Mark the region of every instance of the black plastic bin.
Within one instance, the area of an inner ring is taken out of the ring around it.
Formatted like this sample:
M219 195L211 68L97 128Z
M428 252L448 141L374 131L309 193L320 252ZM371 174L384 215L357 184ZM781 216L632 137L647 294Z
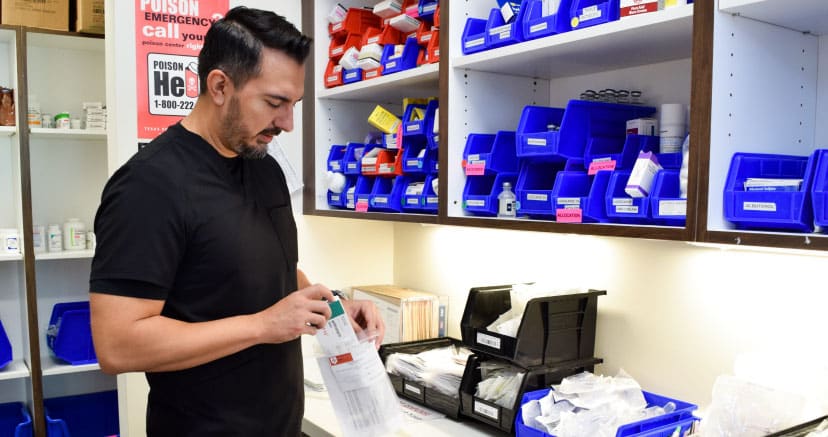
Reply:
M565 362L550 366L524 368L511 364L519 371L526 372L519 392L515 399L515 404L510 408L503 407L494 403L486 401L475 396L477 385L482 379L479 364L492 359L504 361L476 354L469 357L461 386L460 393L462 405L461 411L462 415L497 428L506 432L512 433L514 428L516 414L519 414L522 398L524 393L548 387L553 384L558 384L566 377L586 371L592 372L595 365L604 362L599 358L593 358Z
M396 392L400 396L445 414L450 417L457 419L460 414L460 404L459 391L455 398L425 386L422 383L406 379L401 376L388 373L389 377ZM384 364L388 356L395 353L415 354L429 350L446 347L453 345L464 346L460 340L448 337L405 342L383 345L378 352Z
M511 307L510 294L512 285L471 288L461 322L462 341L472 350L508 360L526 368L591 358L594 354L598 296L605 295L607 291L593 290L583 293L535 298L528 302L516 337L510 337L485 329Z

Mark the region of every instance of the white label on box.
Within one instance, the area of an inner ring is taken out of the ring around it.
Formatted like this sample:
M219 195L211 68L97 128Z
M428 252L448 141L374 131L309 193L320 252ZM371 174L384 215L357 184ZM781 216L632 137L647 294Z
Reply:
M483 200L477 200L473 199L471 200L467 200L466 202L467 206L484 207L487 201Z
M478 154L472 154L468 156L467 160L468 162L479 161L480 159L480 155Z
M497 349L501 349L501 340L496 337L478 332L476 335L476 341L477 343Z
M543 22L529 27L530 34L545 30L549 27L546 21Z
M375 157L364 157L362 160L362 164L365 165L372 165L376 164L377 160L377 158Z
M620 205L622 206L616 206L615 209L616 213L623 214L637 214L639 210L638 206L626 206Z
M419 166L419 164L420 164L418 160L414 159L415 160L408 160L407 163L408 166Z
M351 162L350 164L349 162L347 166L349 170L353 170L357 168L357 164L355 162Z
M396 61L391 61L393 62L389 62L385 65L385 69L391 69L395 67L396 65Z
M557 200L557 204L560 205L573 205L580 206L580 203L581 199L579 198L558 198Z
M388 202L388 201L387 197L375 197L374 202L376 204L387 204Z
M768 202L743 202L743 209L746 211L776 212L777 210L776 203Z
M346 74L345 78L348 79L352 79L356 77L357 73L358 72L351 72L347 74Z
M332 55L337 55L342 53L344 48L341 46L332 50Z
M479 39L470 40L465 43L465 48L470 48L479 46L484 44L485 42L485 38L477 38Z
M602 14L600 9L596 6L590 6L583 9L581 14L579 17L579 21L588 21L593 19L600 18Z
M492 28L489 30L489 34L493 36L496 34L510 34L511 30L511 24L507 24L505 25L499 26Z
M431 204L437 204L438 202L438 198L436 197L427 197L426 202L426 203Z
M409 198L406 200L406 204L411 205L417 205L419 204L419 200L416 198Z
M379 36L375 36L370 38L366 41L367 44L371 44L378 43L379 39Z
M548 199L548 195L544 194L537 194L531 193L526 196L527 200L536 201L547 201Z
M632 205L633 203L633 199L631 198L613 198L612 201L612 205L615 206L619 206Z
M433 35L429 33L429 34L424 35L421 39L422 42L426 42L431 40L432 36Z
M340 163L336 161L332 161L331 163L330 161L331 167L334 170L338 170L341 168Z
M477 413L493 420L498 421L499 419L499 412L498 408L487 405L482 403L475 400L473 409L475 413Z
M378 70L373 70L375 71L371 71L365 74L366 78L370 78L375 77L377 76L379 72Z
M341 195L339 194L332 194L331 197L331 201L334 202L339 202L341 198Z
M394 166L395 165L386 163L384 164L380 164L379 168L379 172L382 173L389 173L394 171Z
M338 76L328 76L327 79L328 82L334 82L338 80Z
M659 203L659 214L663 216L686 216L686 208L687 200L660 200Z
M436 10L437 4L438 3L433 3L435 4L428 5L423 8L423 12L431 12Z
M408 132L417 130L421 127L420 126L419 124L411 124L407 126L406 129Z
M545 138L528 138L527 141L527 145L532 146L546 146L547 142Z
M420 389L420 388L414 386L407 383L404 383L404 391L405 391L419 395L422 393Z

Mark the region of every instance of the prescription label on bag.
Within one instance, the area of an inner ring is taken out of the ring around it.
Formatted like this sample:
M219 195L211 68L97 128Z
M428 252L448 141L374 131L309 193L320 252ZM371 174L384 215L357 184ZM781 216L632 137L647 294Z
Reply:
M476 338L477 343L483 345L491 347L497 349L501 349L501 341L499 338L482 333L478 332Z
M495 407L485 404L474 399L474 404L473 408L474 412L478 414L496 421L499 421L499 409Z

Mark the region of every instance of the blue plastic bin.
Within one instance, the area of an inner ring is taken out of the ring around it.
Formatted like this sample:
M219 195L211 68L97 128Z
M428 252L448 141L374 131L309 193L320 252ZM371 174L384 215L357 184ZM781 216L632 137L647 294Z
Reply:
M526 11L526 7L521 7L516 17L510 23L506 23L499 8L493 8L490 13L486 28L486 49L492 49L509 45L524 41L523 28L522 24Z
M403 137L404 144L402 160L403 174L416 173L429 173L432 164L431 161L436 155L436 150L428 149L428 145L423 136L417 139Z
M557 12L544 16L543 13L543 0L524 0L521 7L526 9L522 24L524 39L530 40L565 32L571 30L571 26L569 23L569 15L566 8L561 8L568 2L562 2Z
M370 206L370 198L374 184L374 180L378 178L374 176L359 176L356 183L354 193L354 205L356 206L357 203L363 204L363 203Z
M381 60L383 76L417 67L417 59L419 54L420 48L417 42L416 38L407 38L401 53L397 54L395 49L395 45L388 44L383 49L383 54Z
M640 151L657 153L659 149L659 137L655 136L631 134L627 134L624 138L620 139L616 137L600 137L594 138L587 144L584 155L587 166L594 161L605 160L611 160L616 162L615 169L619 170L624 169L632 169Z
M562 0L561 5L559 10L563 9L565 4L569 4L569 18L568 22L573 30L589 27L617 20L620 18L620 0Z
M611 222L630 224L647 224L651 222L650 215L650 201L649 197L637 198L630 197L625 191L625 188L630 176L631 171L627 170L612 171L609 180L605 199L607 216Z
M13 357L11 344L3 326L2 321L0 321L0 369L4 368L11 362Z
M735 153L732 159L724 190L724 215L727 220L735 224L737 228L750 229L766 229L805 232L812 232L814 220L813 207L810 197L814 168L815 153L809 157L801 156L743 153ZM798 191L744 191L744 183L747 178L794 178L803 180Z
M509 131L500 131L496 134L479 134L473 133L468 136L463 154L464 165L483 165L485 174L494 174L500 172L505 172L514 173L518 172L520 167L515 148L515 132Z
M357 175L361 174L361 167L360 162L363 155L368 151L376 146L353 142L349 142L346 146L345 154L342 160L342 166L346 175Z
M404 212L410 212L419 213L424 212L422 197L422 193L418 194L408 191L408 186L413 183L421 183L425 184L426 175L404 175L397 178L397 183L399 186L401 207ZM426 188L423 184L423 193Z
M334 193L328 189L327 194L327 201L328 205L332 207L337 208L343 209L348 207L347 194L349 189L355 186L357 178L357 176L353 175L347 175L345 187L341 193ZM353 204L353 201L349 202Z
M462 35L462 52L464 55L468 55L486 50L488 48L486 44L487 19L473 18L467 18Z
M362 68L357 68L353 69L343 69L342 74L342 78L343 84L347 84L359 82L362 80L363 72Z
M430 101L427 105L415 105L409 104L406 108L403 121L404 123L403 136L423 135L432 134L435 121L435 115L439 105L439 101L435 99ZM424 109L424 117L420 120L411 120L411 116L410 112L416 107L417 108Z
M0 436L17 437L29 437L33 436L32 419L25 405L19 402L0 404Z
M421 204L424 211L435 215L438 211L438 193L433 190L432 183L433 180L438 179L438 175L435 173L427 176L425 180L425 187L421 199L422 200Z
M652 192L650 197L652 214L653 218L656 223L663 224L670 226L685 226L686 222L686 213L687 199L680 198L679 170L664 169L657 173L653 182Z
M565 162L539 162L527 161L522 164L515 190L519 206L518 211L519 215L539 216L544 217L555 216L556 210L552 197L552 193L558 172L565 169Z
M815 164L814 177L814 181L812 187L812 199L815 225L822 227L821 232L828 232L828 149L815 150L814 166Z
M344 145L332 145L329 151L327 162L327 170L335 172L344 172L344 159L347 147Z
M418 9L418 14L420 19L433 20L434 15L439 4L439 0L419 0Z
M551 196L552 205L555 209L576 208L581 210L584 223L607 222L605 203L606 190L610 175L610 171L600 171L592 177L583 171L561 171L557 173Z
M626 136L626 120L650 116L657 110L652 107L577 100L570 100L565 109L530 106L526 106L522 112L517 133L517 157L556 160L575 158L584 159L586 146L600 138L617 138L622 144ZM557 131L551 125L559 126Z
M645 391L641 391L649 407L663 406L672 401L677 408L672 412L659 416L620 426L617 431L616 437L670 437L677 427L681 427L682 435L692 427L693 423L699 420L691 414L697 409L696 405ZM547 433L530 427L523 423L522 406L532 400L538 400L549 394L550 388L525 393L522 398L520 410L515 416L515 429L517 437L555 437Z
M88 301L76 302L58 303L53 308L47 333L47 341L50 348L57 357L73 365L96 363L97 360L91 334L90 313Z
M485 216L496 216L498 211L498 196L502 190L503 183L508 182L515 188L517 180L517 174L513 173L499 173L495 175L471 176L466 178L463 194L463 206L466 211L473 214Z
M118 407L117 391L107 391L95 393L47 399L44 400L47 426L47 436L52 437L64 437L109 436L119 434Z
M369 211L386 212L402 212L402 207L401 195L403 190L402 188L405 184L400 181L406 177L398 176L394 178L377 177L374 182L369 198Z

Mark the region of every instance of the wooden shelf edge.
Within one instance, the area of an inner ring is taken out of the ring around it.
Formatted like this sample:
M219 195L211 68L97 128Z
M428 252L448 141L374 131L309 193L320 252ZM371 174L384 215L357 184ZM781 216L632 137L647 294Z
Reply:
M341 218L364 220L417 223L432 224L438 224L438 217L435 215L406 213L360 212L356 212L348 210L317 210L304 211L304 215L313 216Z
M828 235L813 233L808 234L800 233L789 233L758 231L742 231L738 230L726 231L713 231L709 230L701 233L700 237L697 242L729 245L734 246L749 246L810 251L823 251L828 250Z

